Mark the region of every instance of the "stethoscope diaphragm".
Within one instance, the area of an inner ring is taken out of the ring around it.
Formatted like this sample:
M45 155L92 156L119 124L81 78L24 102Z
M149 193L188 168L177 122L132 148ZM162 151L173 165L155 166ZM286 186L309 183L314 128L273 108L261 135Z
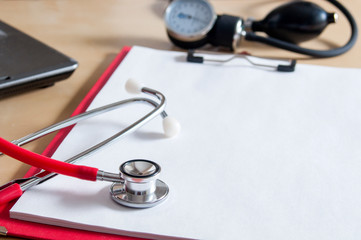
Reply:
M147 208L155 206L162 202L167 198L169 191L169 187L162 181L157 178L161 170L160 166L156 163L148 160L140 159L132 160L123 163L120 167L120 176L125 182L116 182L111 185L110 192L112 199L119 204L129 207L136 208Z

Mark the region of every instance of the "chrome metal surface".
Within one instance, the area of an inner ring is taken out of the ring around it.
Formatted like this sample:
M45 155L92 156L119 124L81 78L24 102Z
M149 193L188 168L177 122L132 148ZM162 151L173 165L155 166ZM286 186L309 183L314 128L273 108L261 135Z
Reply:
M15 179L1 186L0 185L0 190L4 189L14 184L19 184L20 186L30 184L32 182L37 180L39 178L35 176L31 176L33 177L25 178ZM24 190L23 188L20 189Z
M120 171L121 176L125 179L130 181L145 182L149 182L152 177L156 177L160 172L161 170L160 166L156 163L152 161L143 159L133 159L135 160L130 160L122 164L119 169Z
M160 166L156 163L148 160L142 159L133 159L135 160L130 160L124 163L120 167L120 175L124 180L126 187L126 191L131 193L135 195L143 195L150 194L154 192L156 187L155 183L161 170Z
M138 208L146 208L153 207L159 204L164 201L167 197L169 192L169 187L159 179L155 181L155 188L153 192L148 194L139 195L131 193L132 192L127 191L126 185L121 183L113 183L110 189L110 193L113 200L119 204L123 205L127 207Z
M0 190L4 189L13 184L18 184L31 179L34 177L29 177L31 178L25 178L15 179L9 182L4 184L5 185L0 186Z
M245 31L244 28L243 19L240 18L238 22L237 23L234 36L233 35L232 49L235 50L237 49L240 44L244 39L245 34L244 31Z
M124 174L136 176L142 176L147 177L153 175L157 170L156 165L153 164L147 161L131 161L133 162L128 162L123 166Z
M169 190L168 186L163 182L157 179L158 176L161 170L160 166L154 162L142 159L134 159L136 160L131 160L124 163L120 166L120 176L124 179L124 183L114 183L109 190L113 200L122 205L135 208L147 208L155 206L164 200L168 194Z
M114 182L124 182L124 181L120 176L120 174L111 173L100 170L99 170L97 174L97 180L103 181Z

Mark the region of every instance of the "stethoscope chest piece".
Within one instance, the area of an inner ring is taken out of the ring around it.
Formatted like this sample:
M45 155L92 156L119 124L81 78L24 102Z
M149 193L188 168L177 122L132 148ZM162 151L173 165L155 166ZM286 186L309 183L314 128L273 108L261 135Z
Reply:
M135 208L147 208L155 206L162 202L167 198L169 191L169 187L162 181L157 178L161 169L159 165L152 161L140 159L132 160L123 163L120 167L120 177L125 181L120 183L117 182L112 184L110 189L110 193L113 200L118 203L125 206Z

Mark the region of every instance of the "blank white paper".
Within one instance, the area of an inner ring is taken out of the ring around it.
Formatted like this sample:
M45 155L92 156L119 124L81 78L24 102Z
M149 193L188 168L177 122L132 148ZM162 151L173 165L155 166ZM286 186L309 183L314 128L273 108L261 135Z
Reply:
M162 91L167 98L167 113L178 119L182 126L180 135L171 139L163 137L160 116L133 133L80 162L106 171L117 172L120 164L129 159L142 158L153 160L162 166L160 178L170 186L170 196L163 204L149 209L131 209L116 204L109 196L110 182L89 182L62 176L58 176L27 191L11 210L11 217L30 221L102 232L160 239L167 238L268 240L293 239L324 240L361 239L361 78L361 70L305 65L298 64L294 73L283 73L253 67L240 58L223 65L186 63L184 53L156 50L134 46L95 99L89 109L132 96L124 91L124 86L127 78L135 78L148 87ZM54 159L64 160L108 137L150 110L149 106L135 104L93 119L87 120L74 127L53 156Z

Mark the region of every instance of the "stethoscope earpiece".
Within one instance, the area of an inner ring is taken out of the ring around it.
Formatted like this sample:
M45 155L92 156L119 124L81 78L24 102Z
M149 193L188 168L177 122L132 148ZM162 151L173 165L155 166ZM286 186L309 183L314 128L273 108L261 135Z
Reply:
M163 118L163 128L164 134L165 136L170 138L178 135L181 130L181 126L177 119L173 117L168 116L165 112L162 112L161 114ZM144 85L134 79L130 78L125 84L125 88L128 93L137 94L141 93L144 88Z

